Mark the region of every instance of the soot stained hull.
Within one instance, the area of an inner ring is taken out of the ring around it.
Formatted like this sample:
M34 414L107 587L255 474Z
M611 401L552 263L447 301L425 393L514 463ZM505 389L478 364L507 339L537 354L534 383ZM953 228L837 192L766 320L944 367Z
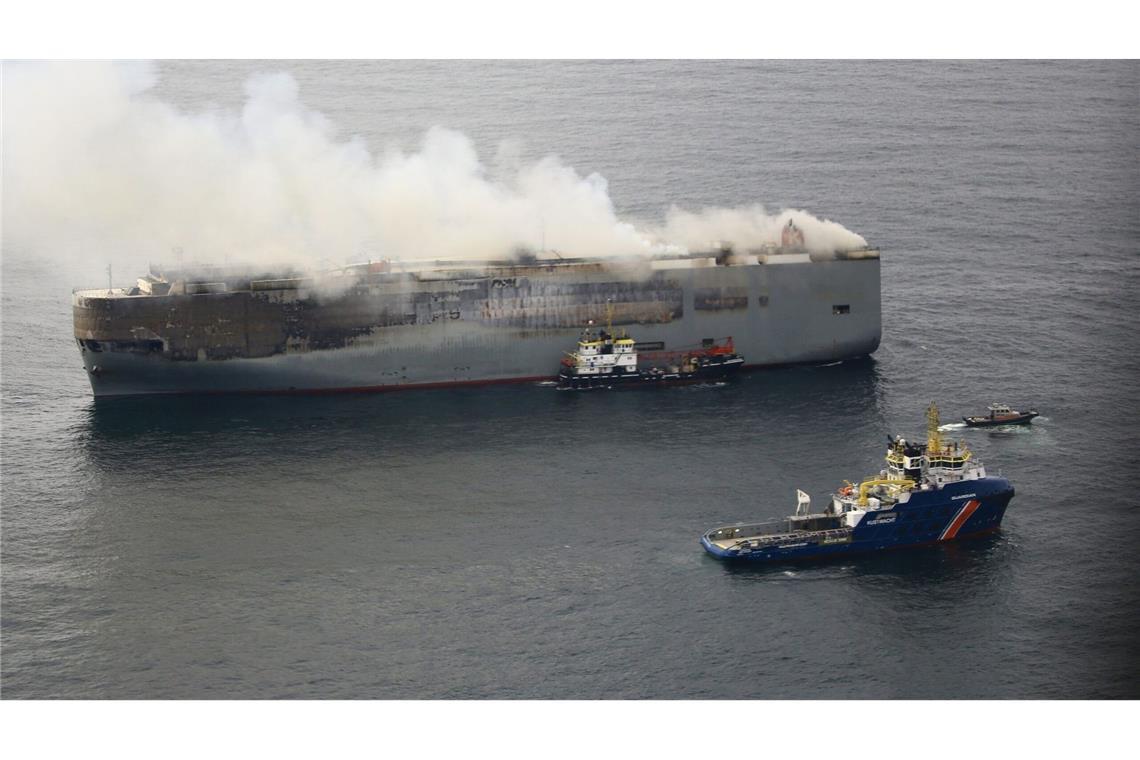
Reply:
M96 397L190 393L319 393L396 390L553 379L564 351L590 319L600 324L610 306L614 327L626 327L650 350L672 350L729 335L751 367L832 361L869 355L878 347L882 330L878 253L873 251L813 262L806 257L769 257L768 263L669 268L605 265L487 267L405 275L386 274L365 277L347 292L332 295L284 281L245 282L242 289L167 295L129 295L80 290L74 297L75 336Z

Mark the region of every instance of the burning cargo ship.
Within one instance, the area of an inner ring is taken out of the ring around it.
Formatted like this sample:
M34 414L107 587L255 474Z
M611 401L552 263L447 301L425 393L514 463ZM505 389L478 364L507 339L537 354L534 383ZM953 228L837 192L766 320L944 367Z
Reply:
M539 254L501 261L368 262L313 275L238 272L217 269L167 270L154 268L133 287L73 292L74 333L95 397L186 393L375 391L554 379L564 350L591 320L630 328L642 351L666 351L730 335L750 367L831 361L868 355L879 346L881 331L879 251L869 248L820 255L780 246L738 254L728 250L622 259L572 258Z

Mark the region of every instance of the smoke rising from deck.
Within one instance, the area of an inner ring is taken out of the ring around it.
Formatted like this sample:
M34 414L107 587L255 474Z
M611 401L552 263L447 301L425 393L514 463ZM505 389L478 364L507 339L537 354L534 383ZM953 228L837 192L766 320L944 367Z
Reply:
M736 248L747 250L780 243L783 230L790 220L803 234L803 247L810 252L821 254L854 249L866 246L865 239L835 222L820 219L803 210L784 210L775 214L768 213L762 205L740 208L707 208L697 212L690 212L677 207L670 208L666 216L666 222L659 234L660 238L687 249L698 249L711 240L721 240L732 243Z
M3 228L4 250L28 250L53 260L115 260L134 265L171 259L171 250L182 249L189 261L306 267L336 265L349 260L463 257L501 258L520 248L538 248L542 240L569 256L643 255L659 250L702 249L716 239L744 248L779 243L781 226L791 217L804 232L804 246L814 251L859 247L865 241L841 226L796 210L771 215L758 206L737 209L669 210L662 225L639 228L618 218L602 175L582 175L552 155L533 164L509 163L492 177L467 135L433 126L413 151L391 147L374 154L360 138L340 136L332 120L304 106L296 81L288 74L259 75L247 81L245 103L239 110L187 112L155 97L156 69L148 64L76 63L4 64Z

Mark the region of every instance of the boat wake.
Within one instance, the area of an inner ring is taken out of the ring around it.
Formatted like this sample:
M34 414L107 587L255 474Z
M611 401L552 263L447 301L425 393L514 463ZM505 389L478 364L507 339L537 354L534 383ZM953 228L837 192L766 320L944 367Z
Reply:
M1035 425L1019 424L1014 423L972 428L963 423L951 423L939 426L938 431L943 432L965 430L973 432L985 432L1006 435L1033 435L1035 427L1040 428L1039 424ZM1034 423L1049 422L1047 417L1036 417Z
M730 383L723 381L717 381L715 382L709 382L690 384L682 386L678 388L690 392L695 392L726 387Z
M1023 435L1035 435L1035 425L1000 425L982 429L992 434L997 434L1002 436ZM1040 431L1041 427L1037 425L1037 430Z

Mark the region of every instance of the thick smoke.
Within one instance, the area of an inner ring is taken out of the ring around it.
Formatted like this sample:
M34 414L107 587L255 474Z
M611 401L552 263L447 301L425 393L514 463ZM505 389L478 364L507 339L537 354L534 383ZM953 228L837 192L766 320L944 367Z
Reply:
M835 222L820 219L803 210L786 210L774 215L768 214L761 205L736 209L710 208L695 214L676 207L670 208L660 237L684 248L700 248L712 240L721 240L732 243L736 248L746 250L780 243L783 229L791 220L803 233L803 247L814 253L827 253L866 247L866 240Z
M519 248L536 248L544 238L568 256L640 255L660 249L703 248L716 239L747 248L779 241L781 225L790 217L804 230L804 244L813 251L862 246L862 237L798 210L770 216L761 208L709 209L693 214L674 207L660 229L639 229L617 218L604 178L594 173L584 177L552 156L530 165L515 163L492 179L466 135L438 127L428 130L414 152L393 148L374 156L359 138L342 138L328 118L303 106L295 80L285 73L254 77L246 84L246 101L240 111L185 112L154 97L155 69L147 64L7 64L3 67L3 238L5 251L21 250L61 259L169 260L172 249L184 250L188 259L211 263L316 266L373 258L502 257Z

